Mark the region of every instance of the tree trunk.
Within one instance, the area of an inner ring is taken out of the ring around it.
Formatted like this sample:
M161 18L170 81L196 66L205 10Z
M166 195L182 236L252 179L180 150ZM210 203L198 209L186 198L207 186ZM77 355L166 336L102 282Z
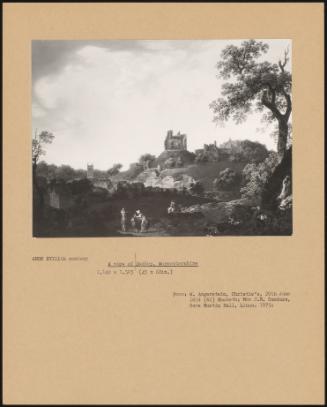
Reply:
M287 147L288 131L289 131L287 119L281 118L279 120L279 130L277 148L278 155L281 161L285 153Z
M36 173L37 165L34 161L33 163L32 168L32 177L33 185L36 185Z
M36 171L37 169L37 163L33 161L32 172L33 194L33 236L37 236L39 232L40 226L40 224L42 224L44 217L44 192L42 187L40 187L37 181Z

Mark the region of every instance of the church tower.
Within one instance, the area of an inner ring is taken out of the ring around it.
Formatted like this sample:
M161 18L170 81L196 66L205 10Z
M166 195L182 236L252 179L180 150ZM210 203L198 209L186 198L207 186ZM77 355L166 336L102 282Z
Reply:
M91 165L87 164L87 178L89 179L93 179L94 177L94 168L93 164Z

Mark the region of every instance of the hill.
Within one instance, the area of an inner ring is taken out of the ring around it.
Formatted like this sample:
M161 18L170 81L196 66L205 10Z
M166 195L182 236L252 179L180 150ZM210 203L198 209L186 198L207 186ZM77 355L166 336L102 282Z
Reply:
M193 163L195 156L195 154L190 152L186 150L165 150L156 158L155 162L155 166L161 165L159 166L164 169L165 163L168 159L172 159L175 161L179 159L180 159L184 166Z
M207 191L211 191L213 188L212 182L218 177L220 171L229 168L233 170L238 173L242 172L243 168L247 164L243 162L232 162L228 160L223 161L199 164L192 164L188 166L180 168L166 169L161 172L160 176L164 177L167 176L171 176L177 178L183 174L193 178L197 181L200 181L201 183Z

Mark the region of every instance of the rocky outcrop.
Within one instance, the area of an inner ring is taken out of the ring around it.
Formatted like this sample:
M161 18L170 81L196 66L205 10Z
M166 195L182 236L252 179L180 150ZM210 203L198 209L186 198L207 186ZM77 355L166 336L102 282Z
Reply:
M292 195L292 185L291 181L292 167L292 147L290 147L285 153L281 161L277 166L265 185L262 195L262 206L268 209L275 210L277 209L281 202L280 201L285 199L287 196L280 197L283 187L284 180L288 177L290 183L289 186L289 190L287 195ZM288 198L288 207L291 200Z
M144 171L137 177L137 181L142 182L145 187L155 187L165 189L170 189L183 190L184 188L189 189L193 183L195 183L194 178L188 175L184 174L178 174L177 176L171 175L167 175L161 174L156 170L151 169Z
M157 158L155 162L155 166L159 166L158 165L162 168L169 168L182 167L190 164L194 162L195 154L190 152L186 150L167 150L163 152L157 157Z
M211 223L218 223L227 222L230 217L234 215L234 214L240 207L245 208L250 207L251 203L245 199L240 199L227 202L214 202L202 204L198 204L183 208L181 210L182 213L199 213L203 214L207 221Z

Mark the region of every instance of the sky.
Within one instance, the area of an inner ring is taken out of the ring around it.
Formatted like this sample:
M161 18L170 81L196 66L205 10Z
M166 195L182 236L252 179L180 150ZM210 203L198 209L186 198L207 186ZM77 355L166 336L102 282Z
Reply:
M270 135L273 128L263 123L260 114L251 114L245 123L236 125L230 120L222 127L213 122L213 113L208 104L219 97L223 80L217 78L216 65L223 48L230 44L239 45L242 40L134 40L68 41L38 40L32 42L32 134L46 129L55 135L52 145L46 145L46 155L42 158L48 163L59 165L66 164L76 168L86 168L88 162L101 170L106 170L116 163L122 163L125 170L144 153L159 155L164 149L164 140L168 130L187 134L189 152L215 141L218 145L230 139L247 139L262 142L269 149L276 149L275 141ZM262 40L270 45L268 53L264 56L265 60L277 63L286 49L291 47L291 40Z

